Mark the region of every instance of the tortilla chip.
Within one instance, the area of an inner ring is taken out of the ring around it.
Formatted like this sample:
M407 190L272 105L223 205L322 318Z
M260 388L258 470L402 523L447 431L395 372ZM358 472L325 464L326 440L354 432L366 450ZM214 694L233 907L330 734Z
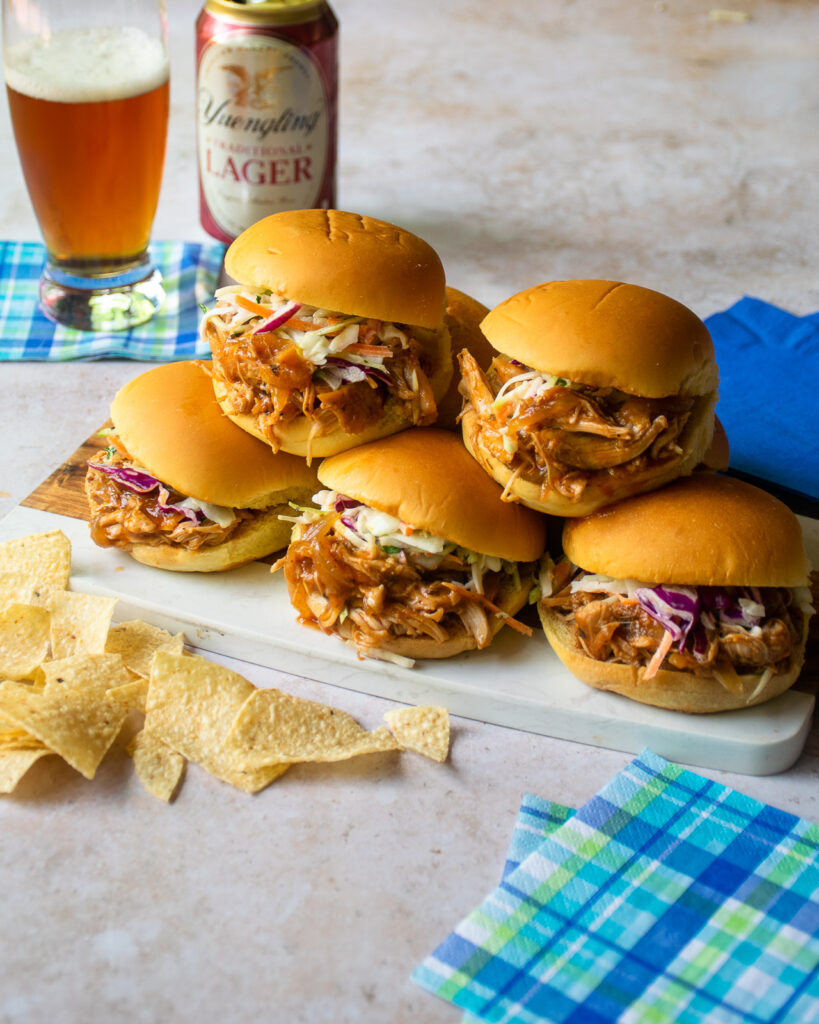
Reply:
M44 744L38 739L12 723L4 719L0 724L0 750L44 749Z
M418 706L390 710L383 715L388 726L402 747L412 750L439 762L446 761L449 752L450 738L450 725L448 708L439 706Z
M29 574L21 571L0 573L0 611L6 609L9 605L17 603L22 604L34 604L36 587L35 582Z
M229 752L236 765L250 769L277 762L321 762L343 760L356 755L397 749L398 745L387 729L381 727L372 733L366 731L347 712L272 689L262 689L251 693L238 713L225 743L225 753Z
M35 762L44 756L51 755L52 751L41 747L37 749L0 750L0 793L7 794L12 792L29 769Z
M96 654L105 652L108 633L116 599L89 594L64 591L53 593L48 600L47 606L51 612L51 637L53 658L57 659L83 654Z
M165 630L140 620L133 620L111 626L108 632L105 648L107 652L120 654L128 668L136 674L145 679L149 678L151 661L157 650L167 650L171 653L181 654L184 644L184 634L174 636Z
M20 683L5 682L0 684L0 714L43 742L46 746L87 778L92 779L100 763L116 737L128 712L127 707L93 694L91 698L78 689L71 688L39 693Z
M71 558L71 543L61 530L44 533L34 534L0 543L0 574L23 574L32 580L36 592L44 593L55 590L65 590L69 582Z
M237 713L255 687L240 675L198 656L175 655L160 651L153 658L146 710L145 728L186 758L199 764L216 777L247 792L256 792L280 776L290 766L286 764L269 765L255 771L235 767L222 750L222 745Z
M12 604L0 613L0 677L15 680L30 679L37 668L48 655L51 642L50 630L51 616L47 610L33 605Z
M131 677L120 656L115 654L80 654L72 657L46 662L41 666L43 689L46 694L65 693L69 691L78 691L89 700L105 698L108 690L131 682Z
M148 680L141 679L132 679L128 682L107 690L106 696L121 703L130 708L144 713L146 711L147 697L149 685Z
M133 760L137 775L146 791L152 795L166 802L170 801L179 784L183 774L185 765L184 757L172 749L154 734L142 730L134 736L126 748Z

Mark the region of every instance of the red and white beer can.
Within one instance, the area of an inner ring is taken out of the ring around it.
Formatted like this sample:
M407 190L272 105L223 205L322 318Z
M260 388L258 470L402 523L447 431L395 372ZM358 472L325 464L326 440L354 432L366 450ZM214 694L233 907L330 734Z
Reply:
M266 0L242 3L235 0L208 0L196 23L197 131L201 225L212 237L229 244L241 231L264 216L286 209L326 208L335 207L338 86L338 20L325 0Z

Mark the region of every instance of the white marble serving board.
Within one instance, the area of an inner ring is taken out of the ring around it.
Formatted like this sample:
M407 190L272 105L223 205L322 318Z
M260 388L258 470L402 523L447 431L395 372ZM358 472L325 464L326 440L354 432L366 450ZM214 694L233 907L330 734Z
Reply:
M789 768L802 751L812 719L814 696L793 690L759 707L714 715L688 715L653 708L589 688L572 677L549 647L539 629L531 640L505 629L488 649L445 660L418 662L412 670L373 660L361 660L343 643L297 624L281 574L272 575L262 562L219 574L172 573L143 566L115 549L100 549L91 542L85 521L19 506L0 522L0 540L59 528L72 540L72 589L119 598L115 619L140 618L175 632L184 631L189 642L199 649L410 704L431 703L446 705L455 715L602 747L635 753L647 746L673 761L753 775L773 774Z

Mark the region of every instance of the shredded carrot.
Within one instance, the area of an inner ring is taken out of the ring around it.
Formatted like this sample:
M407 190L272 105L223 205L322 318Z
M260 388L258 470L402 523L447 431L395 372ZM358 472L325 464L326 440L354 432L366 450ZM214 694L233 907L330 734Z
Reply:
M291 327L304 331L313 331L317 329L318 325L309 321L306 321L293 317L286 321L284 326Z
M410 536L414 533L414 529L410 524L403 523L400 528L402 534L406 536Z
M393 353L389 346L383 345L374 345L357 342L351 344L345 348L345 352L367 356L389 358Z
M643 679L648 680L652 679L657 673L672 644L673 639L670 633L666 630L661 641L647 666L643 675Z
M247 298L240 294L234 296L235 303L247 311L255 313L265 318L271 317L273 311L270 307L262 305Z

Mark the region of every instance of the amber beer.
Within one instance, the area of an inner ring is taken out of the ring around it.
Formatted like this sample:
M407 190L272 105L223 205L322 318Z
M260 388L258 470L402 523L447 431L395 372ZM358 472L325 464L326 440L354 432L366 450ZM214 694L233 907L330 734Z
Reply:
M46 45L39 40L24 42L6 52L5 75L12 122L26 184L51 261L90 269L99 264L126 264L146 250L157 205L163 166L169 103L167 55L160 41L135 28L99 28L56 31Z

